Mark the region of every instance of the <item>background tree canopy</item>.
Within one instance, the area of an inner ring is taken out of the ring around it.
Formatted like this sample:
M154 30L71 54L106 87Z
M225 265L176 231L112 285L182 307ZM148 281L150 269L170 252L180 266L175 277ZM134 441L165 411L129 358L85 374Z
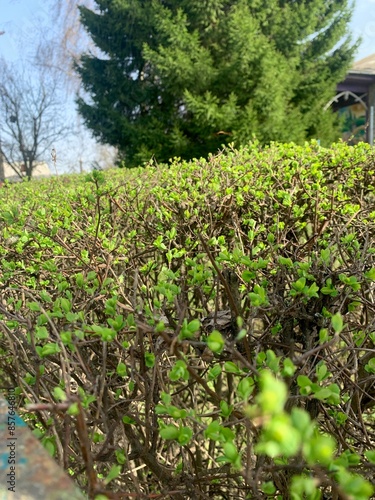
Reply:
M76 66L88 99L78 98L79 111L97 138L118 148L128 167L139 164L153 156L160 162L175 156L186 158L205 156L229 142L246 143L254 134L262 144L273 140L299 142L315 137L327 144L337 137L335 115L322 109L334 92L335 86L345 75L357 46L352 43L347 27L352 12L348 0L272 0L265 2L258 0L172 0L168 1L118 0L96 0L96 11L81 6L81 21L98 49L97 54L84 54Z

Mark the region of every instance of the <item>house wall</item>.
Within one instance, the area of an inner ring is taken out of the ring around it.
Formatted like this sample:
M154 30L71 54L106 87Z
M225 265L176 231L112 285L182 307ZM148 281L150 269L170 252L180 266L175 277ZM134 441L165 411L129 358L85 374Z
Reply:
M51 172L49 167L46 162L38 162L35 166L33 173L33 178L42 177L47 177L51 176ZM11 166L4 161L3 168L5 181L6 180L13 182L19 182L21 179L11 167ZM21 163L17 168L21 171Z

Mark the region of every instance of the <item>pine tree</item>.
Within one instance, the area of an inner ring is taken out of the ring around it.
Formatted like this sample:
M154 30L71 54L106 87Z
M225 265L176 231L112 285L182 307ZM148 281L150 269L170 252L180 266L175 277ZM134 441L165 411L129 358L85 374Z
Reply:
M98 49L98 54L84 54L76 66L88 99L78 98L79 111L97 138L118 148L127 166L138 165L154 156L160 162L175 156L186 158L205 156L227 143L246 143L255 136L262 143L273 141L302 141L314 137L327 144L337 136L336 116L323 107L334 94L336 84L343 78L350 65L357 45L352 42L347 30L352 10L347 0L218 0L96 0L96 11L81 6L81 21Z

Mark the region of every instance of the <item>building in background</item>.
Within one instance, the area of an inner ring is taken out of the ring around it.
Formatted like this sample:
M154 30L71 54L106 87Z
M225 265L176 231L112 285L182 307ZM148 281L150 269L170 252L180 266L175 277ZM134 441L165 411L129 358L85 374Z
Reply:
M344 81L337 86L337 94L326 106L326 108L331 107L340 114L342 122L342 139L352 144L364 141L374 145L374 120L375 98L375 54L374 54L356 62L348 73Z
M7 162L0 158L0 173L4 180L11 182L19 182L23 180L11 167ZM49 167L46 162L37 162L33 171L32 178L38 178L47 177L51 176L51 172ZM20 169L21 174L26 175L26 169L21 163L16 167Z

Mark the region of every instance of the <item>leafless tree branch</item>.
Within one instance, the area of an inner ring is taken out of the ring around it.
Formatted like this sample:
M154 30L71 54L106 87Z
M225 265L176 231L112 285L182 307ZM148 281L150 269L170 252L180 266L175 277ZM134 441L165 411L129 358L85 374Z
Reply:
M29 73L21 72L3 60L0 60L0 130L1 135L0 150L3 158L20 178L26 177L30 179L38 161L42 160L46 153L57 139L61 139L68 131L68 127L63 123L61 109L62 105L58 97L60 89L57 75L50 74L37 68L31 69Z

